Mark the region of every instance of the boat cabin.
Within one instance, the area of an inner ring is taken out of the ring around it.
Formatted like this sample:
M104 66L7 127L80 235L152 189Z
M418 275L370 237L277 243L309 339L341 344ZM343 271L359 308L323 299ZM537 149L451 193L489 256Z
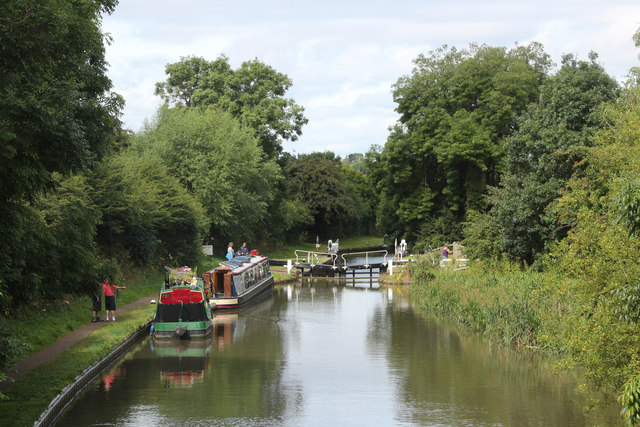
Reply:
M225 297L232 297L232 277L229 273L231 269L225 266L221 266L213 270L208 271L203 274L204 285L210 290L212 295L221 295Z
M242 294L255 285L270 275L268 259L263 257L239 256L231 260L222 262L217 268L206 272L202 275L205 288L210 290L213 297L232 298Z
M157 307L156 317L156 321L161 322L200 321L208 319L205 303L204 305L205 298L203 290L196 287L182 286L177 286L167 290L161 291L159 303Z

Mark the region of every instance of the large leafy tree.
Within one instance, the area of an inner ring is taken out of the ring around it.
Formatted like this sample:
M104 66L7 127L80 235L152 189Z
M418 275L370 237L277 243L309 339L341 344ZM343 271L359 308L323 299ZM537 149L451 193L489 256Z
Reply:
M146 265L153 261L181 263L193 263L199 252L202 236L205 232L208 224L202 206L180 183L177 178L169 174L167 167L160 158L152 154L141 156L132 150L124 151L105 160L91 177L93 187L92 196L101 214L101 220L97 227L97 242L103 255L134 262L138 265Z
M494 206L494 211L503 227L503 249L514 257L531 261L544 252L546 245L556 237L561 237L567 230L562 227L557 229L553 218L545 214L546 207L561 195L562 188L573 172L574 166L582 157L582 147L592 146L592 135L606 123L599 108L602 103L614 100L618 94L618 85L596 61L598 55L591 53L588 61L579 61L572 55L564 55L561 69L541 86L539 101L530 105L518 120L518 130L508 139L508 171L511 177L505 177L498 203Z
M504 170L505 150L503 141L514 129L516 116L530 103L537 99L538 88L550 64L540 45L534 43L509 50L505 48L473 45L467 51L444 47L432 52L428 56L420 55L415 61L415 67L411 75L400 78L394 86L394 98L400 118L397 125L393 128L378 162L381 171L379 185L384 213L392 217L387 221L392 233L408 237L424 222L438 216L451 218L447 222L454 224L462 219L469 208L482 208L487 185L498 184L500 173Z
M94 166L106 152L119 125L118 116L122 102L121 97L110 92L112 85L105 73L107 65L104 55L105 37L101 31L100 24L102 15L113 11L117 2L113 0L96 1L92 0L64 1L8 0L0 3L0 127L0 202L0 234L4 243L0 249L0 295L10 282L13 289L30 289L41 280L33 271L32 259L28 247L38 238L23 227L33 223L34 214L29 204L45 187L53 185L52 172L66 172L87 169Z
M245 61L236 71L232 69L226 56L221 56L212 62L199 57L186 57L175 63L166 65L167 81L156 83L156 94L160 96L170 105L181 105L186 107L215 106L230 113L244 124L253 129L265 153L271 158L282 152L282 140L296 141L302 132L302 126L308 122L303 113L304 108L295 103L293 99L284 97L292 83L290 78L258 60Z
M201 108L169 107L164 106L159 111L155 121L146 128L133 143L132 147L142 156L149 151L160 157L172 175L178 178L182 184L202 205L211 224L210 235L215 238L218 245L223 246L223 241L229 238L249 240L256 239L268 233L265 226L269 206L273 199L281 176L279 166L272 160L264 160L262 151L251 129L239 123L232 115L215 107Z
M568 349L569 355L584 366L587 383L598 390L621 393L626 380L627 387L620 399L624 407L624 413L631 425L638 420L640 413L637 391L640 381L637 374L640 370L638 322L640 318L640 240L637 232L638 228L637 207L640 203L640 88L635 88L614 103L608 104L605 110L607 125L596 135L594 146L585 148L586 155L582 165L567 182L563 194L553 205L561 224L572 224L567 237L552 247L549 260L554 262L564 274L574 279L568 289L557 290L573 301L574 310L563 313L563 321L572 325Z
M0 38L2 45L0 52L0 116L0 163L12 166L1 168L0 174L2 202L32 195L51 180L51 173L82 169L95 164L106 152L119 124L117 119L122 98L110 92L112 83L105 73L107 65L104 55L105 38L100 29L101 14L113 12L117 2L112 0L97 1L81 0L74 2L58 1L6 0L0 7Z

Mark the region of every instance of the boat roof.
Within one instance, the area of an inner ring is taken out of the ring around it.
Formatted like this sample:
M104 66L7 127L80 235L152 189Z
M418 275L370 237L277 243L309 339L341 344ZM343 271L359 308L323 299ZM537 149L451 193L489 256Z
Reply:
M221 267L225 267L230 270L231 274L241 272L248 268L256 265L264 261L268 260L268 258L261 256L236 256L230 260L224 261L220 263L218 268L211 271L213 271Z
M160 294L160 304L167 304L190 303L195 303L203 301L205 298L203 289L196 286L174 286L169 289L162 290Z

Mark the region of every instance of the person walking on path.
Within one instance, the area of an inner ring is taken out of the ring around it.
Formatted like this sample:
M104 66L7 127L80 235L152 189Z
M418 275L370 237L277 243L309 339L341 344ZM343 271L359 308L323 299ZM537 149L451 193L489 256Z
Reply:
M105 279L102 285L105 298L105 306L106 320L108 323L110 319L109 315L111 314L111 320L115 322L116 320L115 314L116 308L116 304L114 292L119 289L127 289L123 286L121 287L114 284L110 283L108 278Z
M68 349L82 340L86 338L95 330L104 326L106 324L99 322L90 322L80 327L73 330L48 347L36 353L30 355L17 363L16 372L10 372L9 375L14 381L8 380L0 384L0 390L4 390L14 385L16 381L24 376L40 365L54 359ZM149 304L150 299L156 296L155 292L153 295L146 296L126 305L121 308L121 313L136 309Z
M319 251L320 247L320 239L318 235L316 237L316 251Z

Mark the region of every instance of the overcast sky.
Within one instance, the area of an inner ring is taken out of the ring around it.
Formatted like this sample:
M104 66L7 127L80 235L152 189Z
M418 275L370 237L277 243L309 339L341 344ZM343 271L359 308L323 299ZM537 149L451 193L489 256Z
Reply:
M413 59L445 44L465 49L472 42L509 48L539 41L555 63L559 63L563 53L572 53L585 60L589 51L595 51L606 71L623 82L631 66L640 66L632 36L640 25L640 0L453 0L335 1L279 0L275 1L215 0L121 0L114 13L104 17L103 30L111 35L113 42L107 47L108 73L114 84L114 90L125 98L124 121L126 128L138 131L146 118L152 118L161 102L154 94L155 83L166 79L165 66L189 55L213 60L222 54L227 55L234 70L244 61L256 58L292 78L293 84L287 95L304 107L308 122L299 141L284 144L284 150L295 154L330 150L343 157L354 152L365 153L372 144L385 145L389 127L397 120L391 87L400 77L411 73Z

